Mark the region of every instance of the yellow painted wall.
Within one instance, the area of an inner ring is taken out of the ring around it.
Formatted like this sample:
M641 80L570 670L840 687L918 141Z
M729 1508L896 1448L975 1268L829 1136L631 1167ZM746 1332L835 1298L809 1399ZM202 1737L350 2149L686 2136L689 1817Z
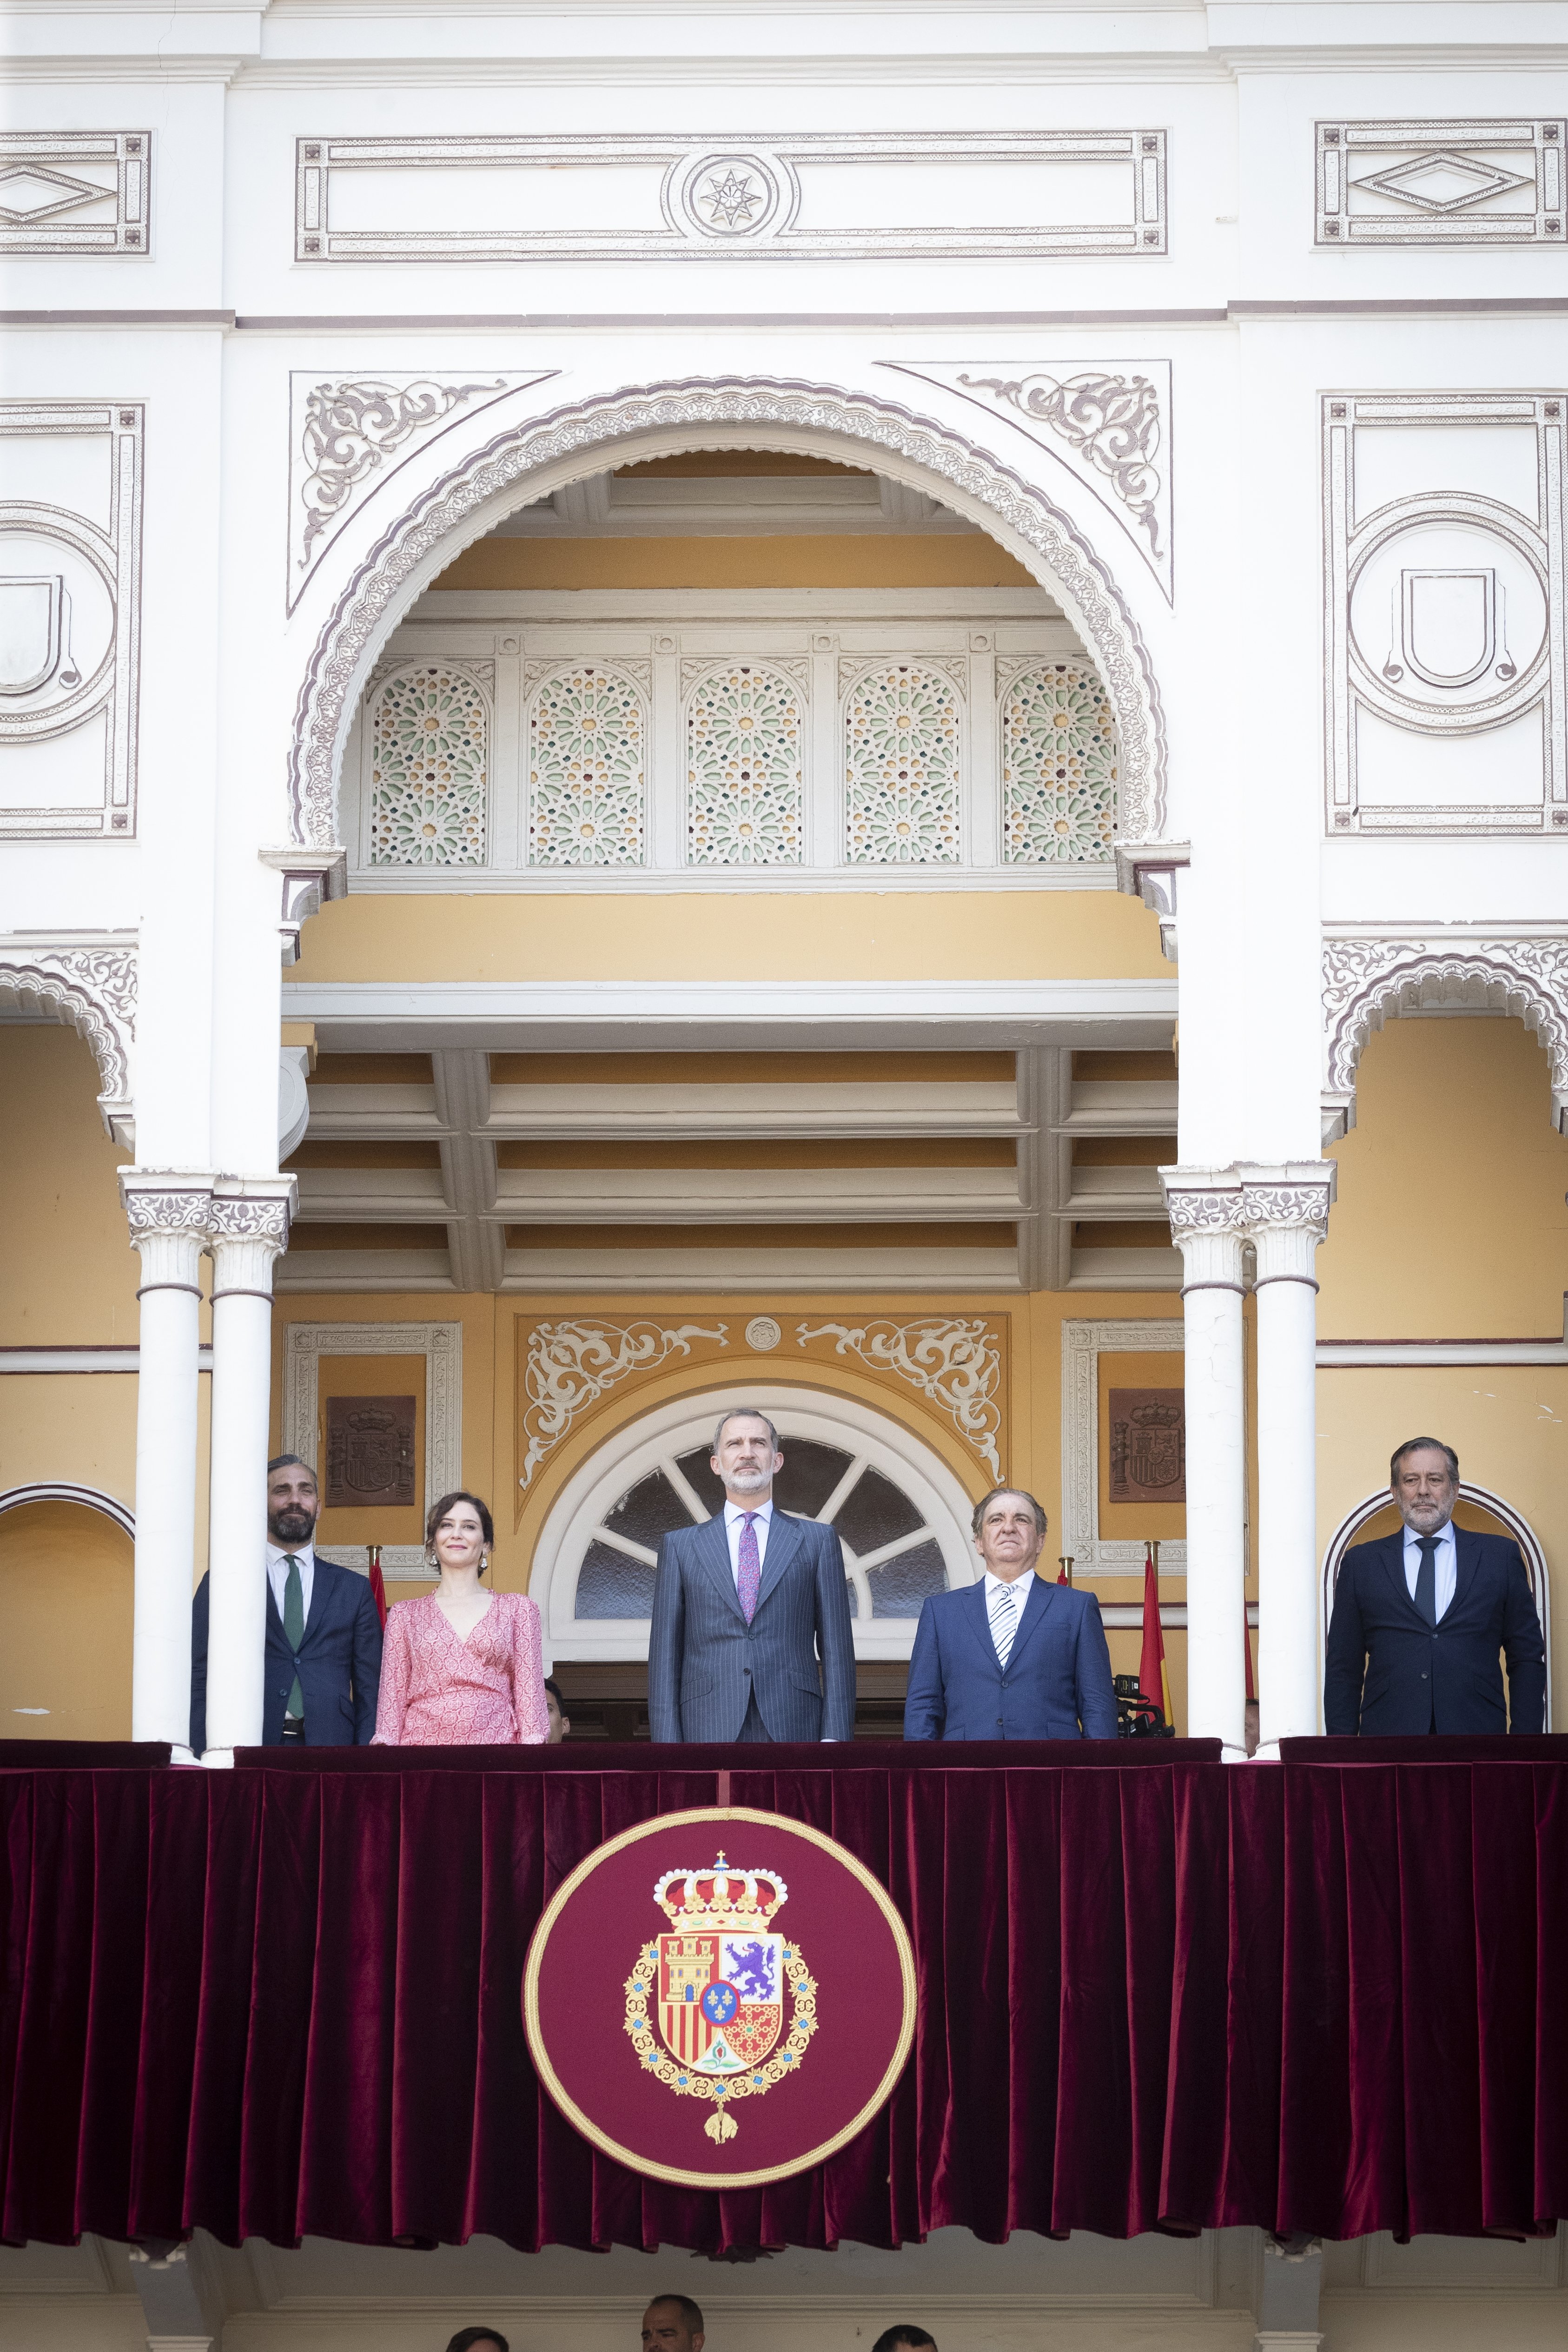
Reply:
M49 1503L19 1507L0 1516L0 1737L49 1739L126 1739L130 1737L133 1546L123 1531L100 1513L77 1506Z
M1038 584L1025 568L984 534L790 534L752 539L724 536L579 540L490 537L469 546L433 584L433 590L539 590L818 587L822 588L1033 587Z
M430 982L796 980L804 971L821 981L1133 977L1170 981L1173 968L1161 957L1156 919L1136 899L1115 892L994 893L957 890L939 896L895 891L836 895L461 896L351 895L326 907L302 929L300 960L284 979L285 1011L292 985L346 981Z
M105 1135L96 1100L100 1082L91 1052L73 1030L51 1024L0 1024L0 1096L7 1109L0 1127L0 1195L6 1206L5 1248L0 1255L0 1345L134 1344L138 1335L138 1259L130 1245L116 1171L132 1158Z
M1394 1019L1369 1041L1357 1072L1357 1126L1332 1150L1339 1162L1338 1199L1318 1262L1320 1335L1326 1339L1562 1337L1568 1274L1568 1141L1552 1129L1547 1057L1533 1037L1515 1019Z

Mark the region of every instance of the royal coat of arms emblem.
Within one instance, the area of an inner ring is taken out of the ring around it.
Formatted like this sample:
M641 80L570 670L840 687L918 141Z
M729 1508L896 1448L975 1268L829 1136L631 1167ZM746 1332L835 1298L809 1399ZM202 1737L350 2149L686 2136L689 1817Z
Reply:
M801 1951L773 1927L789 1890L777 1871L731 1866L722 1853L708 1869L668 1871L655 1885L652 1897L670 1923L670 1931L646 1941L626 1983L626 2031L642 2068L679 2095L705 2098L715 2106L703 2129L717 2143L735 2137L738 2127L729 2111L735 2100L763 2093L798 2070L816 2024L816 1989Z

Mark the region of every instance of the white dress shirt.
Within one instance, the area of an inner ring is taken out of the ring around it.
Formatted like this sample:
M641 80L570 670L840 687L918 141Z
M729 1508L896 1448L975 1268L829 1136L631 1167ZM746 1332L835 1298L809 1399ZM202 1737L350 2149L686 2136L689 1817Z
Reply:
M1437 1546L1434 1558L1435 1608L1436 1620L1441 1621L1454 1600L1457 1581L1457 1546L1452 1520L1435 1531ZM1407 1526L1405 1529L1404 1559L1406 1582L1412 1601L1415 1600L1417 1576L1422 1559L1420 1532Z
M749 1511L755 1519L754 1530L758 1549L759 1570L764 1561L769 1525L773 1507L770 1497L765 1497L753 1506L739 1505L727 1498L724 1507L724 1517L731 1570L738 1591L740 1571L739 1550L742 1525Z
M313 1542L308 1541L288 1552L268 1541L267 1547L267 1571L280 1623L283 1618L289 1560L290 1557L299 1560L304 1615L308 1622L313 1589Z

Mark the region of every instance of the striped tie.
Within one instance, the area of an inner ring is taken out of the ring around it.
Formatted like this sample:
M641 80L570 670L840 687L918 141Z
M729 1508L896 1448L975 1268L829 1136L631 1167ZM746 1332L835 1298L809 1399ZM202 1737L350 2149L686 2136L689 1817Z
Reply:
M993 1640L1000 1665L1005 1671L1017 1628L1017 1607L1016 1591L1012 1584L997 1584L994 1587L989 1602L989 1618Z

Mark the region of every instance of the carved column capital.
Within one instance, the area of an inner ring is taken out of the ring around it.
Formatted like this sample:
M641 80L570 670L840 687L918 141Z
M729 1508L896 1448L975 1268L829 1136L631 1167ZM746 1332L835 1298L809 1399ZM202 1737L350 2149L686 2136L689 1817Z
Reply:
M1243 1289L1241 1250L1246 1236L1241 1212L1241 1187L1236 1168L1175 1167L1160 1169L1173 1239L1184 1256L1184 1294L1202 1288Z
M121 1171L119 1181L132 1242L141 1255L143 1279L136 1296L140 1298L155 1290L184 1290L200 1297L200 1259L208 1244L213 1179L205 1172L132 1169Z
M1257 1285L1281 1280L1302 1281L1316 1288L1312 1271L1316 1250L1327 1237L1329 1215L1337 1185L1337 1164L1333 1160L1265 1166L1244 1164L1237 1171L1241 1180L1243 1218L1257 1252Z
M210 1244L215 1265L214 1298L247 1294L270 1300L273 1260L287 1248L290 1219L297 1197L297 1181L291 1175L263 1178L218 1177L215 1181L211 1208Z

